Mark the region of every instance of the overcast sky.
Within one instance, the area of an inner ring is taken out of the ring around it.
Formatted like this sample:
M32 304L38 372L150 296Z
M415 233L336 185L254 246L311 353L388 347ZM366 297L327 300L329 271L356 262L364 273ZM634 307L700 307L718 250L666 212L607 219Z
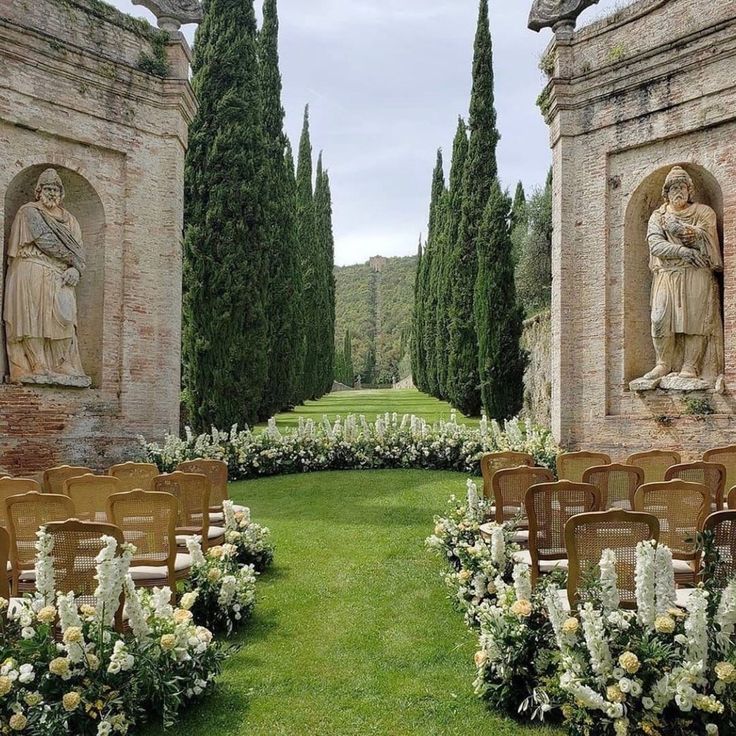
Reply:
M313 146L316 155L321 148L331 178L337 265L365 262L371 255L408 255L416 252L419 233L426 231L431 174L438 146L446 153L446 175L458 115L467 116L471 79L472 52L479 0L279 0L281 65L288 133L297 148L304 104L309 103ZM499 171L503 185L512 189L520 179L528 190L543 183L551 161L547 129L534 103L544 83L537 63L552 35L550 30L537 34L525 28L531 0L491 0L491 30L493 39L496 105L500 132ZM620 0L603 0L583 14L580 23L586 23L627 2ZM151 13L127 0L110 0L117 8L152 21ZM193 43L193 27L184 28Z

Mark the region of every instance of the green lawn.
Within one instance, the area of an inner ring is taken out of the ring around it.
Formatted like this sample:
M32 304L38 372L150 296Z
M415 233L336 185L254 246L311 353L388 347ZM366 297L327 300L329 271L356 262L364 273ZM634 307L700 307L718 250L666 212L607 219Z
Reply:
M450 419L451 405L413 389L368 390L339 392L327 395L317 401L307 401L305 405L297 407L294 411L280 414L276 416L278 427L292 427L297 425L300 417L310 418L319 422L326 413L333 421L339 415L344 418L350 414L365 415L368 421L374 421L377 415L387 412L396 412L400 417L404 414L415 414L430 422L434 422L440 419ZM458 412L456 421L471 424L477 424L479 419L468 419Z
M410 471L360 471L280 477L232 484L233 499L250 505L255 519L271 527L276 547L275 566L261 578L255 618L240 638L243 648L227 662L220 690L186 715L175 732L195 736L467 736L473 734L553 736L557 730L523 727L490 713L472 693L474 638L448 600L439 575L443 563L424 550L423 539L431 532L433 515L443 509L450 494L464 491L464 475L446 472ZM147 736L163 733L149 728Z

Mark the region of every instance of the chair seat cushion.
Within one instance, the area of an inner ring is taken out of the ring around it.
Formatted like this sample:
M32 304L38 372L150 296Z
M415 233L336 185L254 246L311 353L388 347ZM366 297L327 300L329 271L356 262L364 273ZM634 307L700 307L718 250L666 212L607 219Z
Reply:
M211 512L209 515L209 520L211 524L216 523L220 523L224 522L224 514L221 512Z
M168 580L168 573L165 565L137 565L130 567L130 573L134 581L140 581L145 580L147 581L160 579L164 581ZM175 572L182 572L191 567L192 562L190 554L181 553L177 553L176 557L175 568Z
M210 526L208 529L208 541L217 539L223 537L225 532L225 528L214 526ZM176 538L177 545L180 547L185 547L187 539L193 535L177 535Z
M528 543L529 539L529 530L520 529L515 531L512 538L514 542L519 543Z
M673 567L676 575L679 574L694 574L694 564L692 561L673 559Z
M539 572L544 574L549 573L557 569L561 569L565 570L569 568L569 563L568 559L561 559L557 560L539 560ZM532 562L531 555L528 550L523 550L514 554L515 562L524 563L531 566Z

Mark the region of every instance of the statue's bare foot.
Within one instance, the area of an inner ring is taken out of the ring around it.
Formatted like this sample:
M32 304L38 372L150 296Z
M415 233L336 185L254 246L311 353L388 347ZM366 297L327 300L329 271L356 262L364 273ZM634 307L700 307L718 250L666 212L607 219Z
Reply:
M690 366L683 366L679 374L679 377L685 379L695 379L699 377L695 369Z
M664 377L670 373L670 367L662 364L658 364L655 368L643 376L643 380L655 380L660 379Z

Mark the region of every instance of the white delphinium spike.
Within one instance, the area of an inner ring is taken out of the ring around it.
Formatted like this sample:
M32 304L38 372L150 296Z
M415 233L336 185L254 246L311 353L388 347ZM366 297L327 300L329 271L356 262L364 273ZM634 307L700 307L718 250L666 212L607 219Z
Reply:
M719 637L719 643L723 644L728 643L736 630L736 580L732 580L722 592L721 599L715 617L715 623L720 628Z
M495 525L492 530L491 535L491 557L492 561L497 568L501 569L505 566L506 556L506 544L503 526Z
M98 584L94 593L96 600L96 617L98 622L108 626L112 625L116 611L119 605L119 601L123 580L120 576L120 567L116 558L117 548L117 541L112 537L105 535L102 540L104 546L96 558L96 571L95 578Z
M658 614L666 614L668 610L673 609L676 605L676 595L675 574L671 549L665 545L658 545L656 551L655 593L656 601L656 609Z
M468 479L466 483L467 489L467 501L469 516L474 519L476 519L478 515L480 499L478 493L477 486L472 479Z
M636 590L637 614L641 624L651 629L653 629L657 614L656 603L656 587L655 582L656 556L655 543L648 541L638 543L636 550L635 585Z
M610 612L618 609L620 604L620 596L618 588L618 583L616 567L616 556L612 549L605 549L602 554L599 564L600 571L601 599L602 604L605 611Z
M44 606L53 604L56 593L55 586L55 580L53 558L53 551L54 541L52 536L46 532L45 527L41 527L36 534L38 540L35 544L36 554L36 559L34 567L35 571L35 585L37 594L43 601Z
M688 638L686 660L691 663L701 665L705 669L708 652L708 629L707 600L708 594L703 588L697 588L691 593L688 604L689 615L685 621L685 633Z
M586 644L589 654L591 668L597 677L598 681L604 684L610 676L613 668L613 661L609 646L601 612L595 609L591 603L586 603L581 610L582 626Z
M553 628L558 646L563 652L566 647L566 642L562 627L567 617L560 601L560 592L557 586L553 584L547 588L545 595L545 603L550 622Z
M78 612L77 604L73 590L65 594L58 591L56 598L56 603L59 619L59 623L62 633L71 627L82 627L82 622Z
M526 563L520 562L515 565L513 571L513 581L517 600L531 600L532 595L532 591L530 569Z
M127 615L128 623L134 636L140 641L144 641L150 632L150 628L147 622L147 616L141 603L138 590L136 588L131 575L127 575L124 581L125 605L125 612Z
M196 535L186 537L186 545L189 553L192 559L192 563L193 567L202 566L206 564L206 561L201 548L201 536Z
M232 501L228 499L223 501L222 506L226 532L231 531L237 531L237 524L235 518L234 505Z

